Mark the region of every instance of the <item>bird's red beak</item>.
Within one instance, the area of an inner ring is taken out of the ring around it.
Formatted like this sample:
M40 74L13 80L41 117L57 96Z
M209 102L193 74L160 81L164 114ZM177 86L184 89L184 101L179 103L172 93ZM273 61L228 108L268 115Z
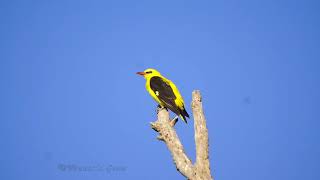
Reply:
M136 74L143 76L147 73L144 72L137 72Z

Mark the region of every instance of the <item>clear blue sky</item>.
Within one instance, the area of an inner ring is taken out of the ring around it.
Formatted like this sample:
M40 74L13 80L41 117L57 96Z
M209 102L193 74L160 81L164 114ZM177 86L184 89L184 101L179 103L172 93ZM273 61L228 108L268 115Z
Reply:
M0 164L0 179L11 180L59 179L63 180L150 179L184 179L176 170L166 146L155 139L157 134L150 129L149 122L156 118L155 109L156 105L144 89L144 80L134 73L149 67L156 68L176 83L185 99L187 108L191 115L190 103L192 90L201 89L210 137L210 158L213 174L216 180L264 180L277 179L285 180L320 180L319 162L320 158L320 40L319 1L276 0L264 1L243 0L185 1L80 1L76 0L58 1L20 1L12 0L0 2L0 72L1 86L0 141L1 145ZM188 125L179 122L176 127L188 155L194 160L195 155L192 119ZM70 165L80 167L101 166L126 167L125 171L63 171L60 167Z

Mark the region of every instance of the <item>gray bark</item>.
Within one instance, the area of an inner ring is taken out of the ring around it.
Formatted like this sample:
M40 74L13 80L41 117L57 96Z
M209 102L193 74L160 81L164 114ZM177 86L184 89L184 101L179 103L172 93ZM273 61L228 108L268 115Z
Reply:
M188 179L193 180L209 180L213 179L210 172L209 151L208 134L208 130L206 125L206 121L203 110L202 105L202 100L201 96L200 91L196 90L192 92L192 108L194 120L195 139L196 151L196 161L194 165L186 154L183 146L174 128L174 126L178 119L170 120L168 111L165 109L160 109L158 112L158 119L154 122L150 123L152 128L159 133L158 140L164 141L168 148L171 153L174 162L178 171L184 176Z

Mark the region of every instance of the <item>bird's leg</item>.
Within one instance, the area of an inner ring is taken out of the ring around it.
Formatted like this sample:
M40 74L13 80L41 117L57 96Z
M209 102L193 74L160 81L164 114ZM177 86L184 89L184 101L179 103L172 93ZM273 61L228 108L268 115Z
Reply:
M170 123L171 127L174 127L178 120L178 117L180 116L177 116L171 120Z
M163 107L159 104L158 103L156 110L157 115L159 112Z

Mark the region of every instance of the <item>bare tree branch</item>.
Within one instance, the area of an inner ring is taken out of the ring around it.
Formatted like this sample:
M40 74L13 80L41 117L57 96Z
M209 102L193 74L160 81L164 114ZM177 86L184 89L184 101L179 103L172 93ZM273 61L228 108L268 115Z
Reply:
M198 173L199 171L203 179L212 179L210 172L209 152L208 135L208 130L206 126L206 122L202 106L202 101L200 91L193 91L192 96L192 107L194 119L195 138L196 150L196 159L195 168L196 166Z
M171 152L174 162L176 165L178 171L186 177L188 177L192 176L193 170L192 164L190 159L187 156L184 151L183 145L180 141L178 136L173 126L172 127L170 121L169 117L169 114L167 110L163 108L159 110L158 115L158 119L155 123L151 123L152 129L160 133L157 139L163 140L166 144L168 148Z
M202 107L202 102L201 98L200 91L194 91L192 94L192 105L194 120L195 135L196 153L196 162L194 165L185 153L183 146L174 128L174 126L178 119L170 120L168 111L165 109L160 109L158 113L158 120L151 123L151 128L160 133L157 139L165 142L168 148L172 155L175 164L177 169L182 175L191 180L208 180L212 179L210 171L209 153L208 136L208 131L206 126L206 122Z

